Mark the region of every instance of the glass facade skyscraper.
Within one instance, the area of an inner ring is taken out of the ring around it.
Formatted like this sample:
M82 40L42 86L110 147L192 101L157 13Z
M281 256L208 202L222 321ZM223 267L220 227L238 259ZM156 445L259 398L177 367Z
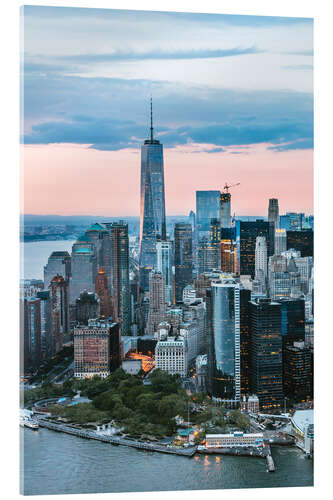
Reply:
M158 241L156 247L157 245L157 271L161 272L163 276L165 283L165 299L167 304L171 305L173 301L173 282L172 269L173 251L173 247L172 242L168 241Z
M240 285L235 280L231 278L223 278L220 282L212 283L212 324L211 333L212 335L211 366L212 371L211 376L212 396L224 400L235 401L239 401L241 384L240 373Z
M209 236L211 219L216 219L221 223L221 195L220 191L196 191L196 224L198 240L203 233L207 236Z
M140 267L145 267L152 268L156 266L156 243L157 239L166 240L165 201L164 178L163 151L163 147L161 143L153 137L152 104L151 102L151 117L150 138L145 141L141 148L141 185L140 208Z
M122 335L130 335L131 318L130 301L129 268L129 250L128 225L122 221L111 223L111 252L112 284L113 306L115 319L120 325Z
M183 293L185 286L192 284L192 266L193 262L192 257L192 229L190 224L180 223L176 223L174 230L174 254L175 276L175 297L176 301L182 301Z

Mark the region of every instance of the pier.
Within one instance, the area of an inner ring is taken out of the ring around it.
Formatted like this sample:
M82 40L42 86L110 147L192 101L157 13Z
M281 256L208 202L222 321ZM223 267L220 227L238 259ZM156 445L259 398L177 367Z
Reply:
M79 429L66 425L47 421L44 419L39 419L39 423L40 427L48 428L48 429L69 434L86 439L92 439L118 446L120 445L148 451L166 453L168 454L179 455L187 457L192 457L196 452L197 448L196 446L185 449L178 449L168 448L161 445L150 443L144 443L132 440L128 440L123 438L99 434L94 431L88 431L83 429Z

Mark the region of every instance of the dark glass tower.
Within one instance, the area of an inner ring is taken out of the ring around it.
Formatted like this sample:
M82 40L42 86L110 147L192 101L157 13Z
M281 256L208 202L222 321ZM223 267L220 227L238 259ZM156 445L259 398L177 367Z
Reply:
M250 275L253 279L255 275L255 254L256 240L257 236L263 236L266 238L267 246L267 252L268 256L272 255L272 236L273 224L262 220L257 220L253 222L236 221L236 231L237 253L239 269L239 274L244 275Z
M282 335L281 304L270 299L258 299L250 302L250 333L251 337L250 360L250 383L252 392L259 397L260 408L264 410L276 409L280 408L283 397L282 376Z
M220 227L221 225L221 191L196 191L196 230L197 260L196 264L198 275L206 271L205 265L206 249L210 246L211 232L211 223L213 219L214 224Z
M122 220L117 223L111 223L111 254L113 309L116 321L120 323L122 335L130 335L131 312L130 307L129 263L129 250L128 227Z
M239 284L232 278L221 279L221 282L213 283L211 288L212 300L211 349L209 354L213 358L210 360L211 378L211 387L213 397L223 400L234 401L240 401L240 395L241 384L240 373L240 291Z
M145 268L150 270L156 266L156 243L157 239L166 240L165 201L164 177L163 154L163 147L161 143L153 137L152 100L151 102L151 117L150 138L145 141L141 148L141 184L140 207L140 268ZM147 280L143 280L143 288L147 290Z
M175 275L175 295L176 301L182 301L183 290L185 286L192 284L192 244L192 229L191 224L180 223L176 223L174 231L174 253Z

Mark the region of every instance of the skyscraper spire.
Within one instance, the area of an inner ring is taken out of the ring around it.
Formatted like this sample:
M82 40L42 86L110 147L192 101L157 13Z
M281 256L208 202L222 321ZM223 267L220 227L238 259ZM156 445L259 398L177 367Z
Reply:
M150 104L151 119L150 134L150 139L152 143L153 141L153 119L152 102L152 97L151 95Z

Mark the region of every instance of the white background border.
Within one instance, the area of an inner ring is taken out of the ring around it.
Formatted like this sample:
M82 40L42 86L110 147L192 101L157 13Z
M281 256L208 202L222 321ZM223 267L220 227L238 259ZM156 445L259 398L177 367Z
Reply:
M311 488L263 489L172 492L172 497L193 500L208 496L213 499L230 498L262 499L269 495L270 499L298 497L313 498L314 494L322 498L331 497L333 487L331 478L333 474L331 463L333 424L332 386L333 382L331 368L333 364L332 287L332 225L332 142L332 91L333 8L327 0L280 0L276 2L252 0L215 1L155 0L119 1L115 0L37 1L29 0L26 5L40 5L151 10L302 17L315 17L314 39L315 45L315 237L315 389L316 396L315 413L315 491ZM1 295L1 352L1 438L2 480L0 486L3 498L18 498L19 477L18 404L18 319L19 247L18 243L19 197L19 8L23 3L18 0L7 0L1 4L1 107L1 188L1 259L2 267L0 287ZM126 494L126 498L144 499L148 498L170 499L170 492L160 493L146 493ZM97 495L61 495L53 498L66 499L71 498L89 500ZM113 494L112 499L124 498L124 494ZM40 499L52 497L40 495Z

